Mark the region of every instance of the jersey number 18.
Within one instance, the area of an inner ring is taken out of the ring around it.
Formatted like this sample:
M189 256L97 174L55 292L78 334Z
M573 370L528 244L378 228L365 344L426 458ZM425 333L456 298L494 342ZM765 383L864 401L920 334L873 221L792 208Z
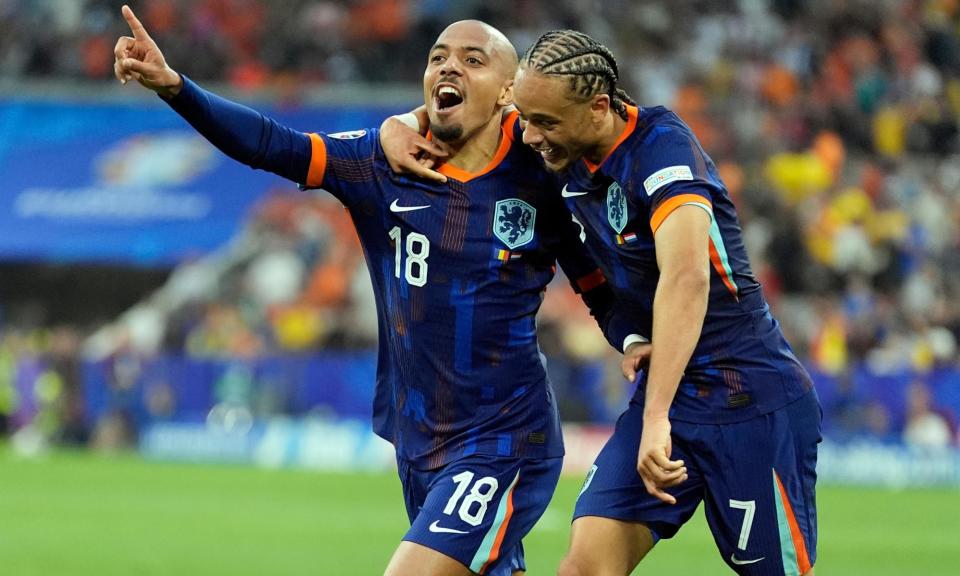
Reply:
M412 231L406 236L405 247L406 257L404 266L402 232L399 226L395 226L388 232L395 245L395 278L401 278L401 268L404 268L404 275L408 284L421 287L427 283L428 267L427 260L430 250L430 243L428 237Z

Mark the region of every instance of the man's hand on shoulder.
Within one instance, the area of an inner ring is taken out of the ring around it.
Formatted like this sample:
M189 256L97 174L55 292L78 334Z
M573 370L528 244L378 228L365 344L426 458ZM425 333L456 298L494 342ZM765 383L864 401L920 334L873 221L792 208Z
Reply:
M387 160L392 170L397 173L410 173L429 180L441 183L447 182L446 176L434 170L438 160L446 157L447 153L435 143L425 138L418 129L422 127L416 113L388 117L380 126L380 142Z

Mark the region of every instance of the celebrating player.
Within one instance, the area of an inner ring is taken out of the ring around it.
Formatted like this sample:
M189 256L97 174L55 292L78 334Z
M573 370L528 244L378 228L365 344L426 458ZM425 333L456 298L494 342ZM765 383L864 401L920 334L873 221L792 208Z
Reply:
M559 570L564 576L629 574L660 538L671 538L704 501L707 520L725 562L738 573L752 575L812 575L816 552L815 469L822 413L810 377L791 351L750 269L733 203L713 164L685 123L664 107L640 108L618 86L618 66L610 50L583 33L566 30L544 34L522 57L514 86L515 103L524 125L523 141L539 153L547 168L564 176L563 198L584 229L586 245L609 280L621 305L642 334L652 335L652 355L629 406L588 475L575 509L570 550ZM646 345L637 343L627 348L623 363L626 376L634 378ZM397 166L424 171L430 164L416 165L410 156ZM406 149L415 149L416 135L405 134Z
M628 332L613 314L612 292L579 240L579 229L565 210L551 175L533 168L540 162L535 153L521 142L515 114L503 118L502 109L511 103L517 54L500 32L478 21L457 22L444 30L431 50L424 76L424 97L436 141L423 147L449 159L441 168L447 183L414 180L391 172L374 130L335 134L306 134L284 127L252 110L213 95L171 69L133 12L125 6L122 11L134 34L117 42L115 72L122 83L132 79L156 92L206 138L230 156L253 167L269 170L307 187L327 189L348 208L358 231L375 289L380 331L374 429L394 444L410 527L386 569L388 575L521 574L525 569L521 540L547 507L559 475L563 450L555 401L540 357L535 332L535 316L557 258L612 342L621 345Z
M751 271L733 203L715 167L688 127L672 112L662 107L638 108L618 86L618 65L608 49L585 34L569 30L546 33L523 55L515 84L515 103L525 122L523 141L538 151L549 169L565 173L565 202L586 230L586 244L643 333L652 335L653 355L630 404L590 472L576 506L570 550L561 567L560 574L629 574L658 539L672 537L704 500L706 516L723 559L739 574L787 575L812 574L816 550L815 466L822 413L810 378L786 342Z

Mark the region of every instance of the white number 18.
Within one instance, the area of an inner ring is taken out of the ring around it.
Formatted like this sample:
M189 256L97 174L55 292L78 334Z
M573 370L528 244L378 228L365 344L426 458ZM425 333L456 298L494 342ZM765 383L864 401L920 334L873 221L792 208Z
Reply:
M407 235L406 242L406 260L404 268L404 276L410 285L421 287L427 283L428 267L427 261L430 251L430 243L428 238L422 234L412 232ZM396 226L389 231L389 237L395 241L395 277L400 279L402 263L402 232L400 227Z
M458 514L463 521L473 526L479 525L482 521L490 501L495 495L498 489L498 481L492 477L482 477L476 481L468 494L459 507ZM474 478L474 472L465 471L451 478L458 486L444 508L444 514L451 515L456 508L457 503L464 494ZM472 511L476 504L476 510Z

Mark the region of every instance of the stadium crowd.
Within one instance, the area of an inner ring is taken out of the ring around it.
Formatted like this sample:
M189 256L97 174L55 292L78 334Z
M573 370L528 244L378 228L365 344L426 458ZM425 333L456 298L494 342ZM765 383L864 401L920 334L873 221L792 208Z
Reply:
M837 401L824 401L828 421L853 432L901 435L916 443L958 443L956 420L960 405L940 405L924 375L958 365L957 339L960 334L960 4L955 0L751 0L652 2L621 0L506 1L364 0L345 1L151 0L137 11L180 70L197 79L226 82L240 89L280 88L293 97L327 83L404 82L420 77L427 42L450 21L471 15L501 28L521 50L549 28L579 28L600 39L618 53L628 90L641 105L670 105L694 129L737 200L752 261L790 341L816 373L837 383ZM249 358L322 349L370 347L376 335L373 302L359 247L337 202L279 190L264 201L240 238L221 253L183 266L159 292L89 337L72 328L0 327L0 429L13 412L17 363L36 356L38 397L74 388L68 360L82 353L101 358L123 351L139 354L180 353L199 358ZM8 0L0 4L0 52L0 78L67 78L111 82L113 40L124 25L113 2L102 0ZM559 360L550 369L559 388L604 402L578 402L582 418L602 421L617 412L627 393L601 337L567 289L549 290L540 319L544 351ZM909 401L898 407L847 391L851 372L865 365L873 374L913 373L901 395ZM62 409L61 423L71 423L71 408ZM567 382L593 382L586 392Z

